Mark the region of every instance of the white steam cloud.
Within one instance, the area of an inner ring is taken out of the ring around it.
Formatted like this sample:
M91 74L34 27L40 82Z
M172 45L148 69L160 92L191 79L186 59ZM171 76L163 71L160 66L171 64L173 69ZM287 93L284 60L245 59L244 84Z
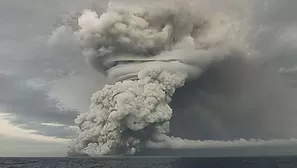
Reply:
M182 74L171 74L161 69L152 70L142 70L138 75L138 80L134 81L130 80L119 82L113 85L107 85L100 91L94 94L92 98L92 103L90 107L91 111L88 113L81 114L75 121L75 122L83 132L78 137L78 150L90 155L107 154L113 151L112 150L122 146L128 148L133 154L140 142L140 140L134 137L124 136L128 129L132 131L140 131L152 124L156 124L156 126L166 126L166 122L169 121L172 115L172 111L168 104L170 100L169 96L174 93L174 89L182 86L185 78ZM156 133L163 133L157 131L156 129Z
M106 12L100 15L96 11L85 10L78 20L79 30L75 33L82 47L84 55L91 66L107 76L110 85L106 85L103 89L93 94L91 100L90 111L86 113L81 113L75 121L79 128L79 134L72 142L69 153L86 154L92 156L111 154L134 154L143 147L150 147L154 148L163 147L195 147L219 144L219 146L227 146L234 143L239 144L244 141L245 144L261 144L263 141L247 141L243 140L235 141L217 141L208 143L213 141L191 141L167 136L171 131L171 122L174 112L170 104L175 91L190 82L197 79L213 65L229 59L232 55L246 58L246 54L237 40L236 35L240 29L239 24L222 13L204 14L191 9L191 5L184 2L174 1L149 1L149 3L141 3L125 5L118 3L110 3Z

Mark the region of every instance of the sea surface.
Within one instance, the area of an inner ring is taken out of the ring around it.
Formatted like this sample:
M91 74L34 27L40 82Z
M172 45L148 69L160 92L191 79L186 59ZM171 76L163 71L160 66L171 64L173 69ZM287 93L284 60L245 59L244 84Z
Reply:
M153 157L137 157L129 158L124 158L0 158L0 168L297 168L297 157L249 157L239 158L241 157L233 158L175 158L165 157L161 158Z

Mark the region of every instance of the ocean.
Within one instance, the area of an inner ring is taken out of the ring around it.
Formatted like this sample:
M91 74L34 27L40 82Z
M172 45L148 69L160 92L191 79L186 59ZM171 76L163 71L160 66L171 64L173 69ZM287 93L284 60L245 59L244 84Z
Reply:
M133 157L111 158L68 158L63 158L0 158L0 168L297 168L297 157L244 157L222 158L189 158L157 157Z

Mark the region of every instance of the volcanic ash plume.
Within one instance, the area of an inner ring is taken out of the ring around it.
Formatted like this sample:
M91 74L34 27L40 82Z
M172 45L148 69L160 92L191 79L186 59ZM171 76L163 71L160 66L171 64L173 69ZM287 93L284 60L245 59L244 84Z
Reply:
M185 82L197 78L212 63L223 59L232 52L239 52L235 49L226 47L222 43L231 26L226 22L222 22L222 15L208 19L203 18L201 14L192 12L189 6L179 3L171 3L151 1L137 6L130 5L110 4L106 12L99 16L95 11L86 10L78 20L80 29L75 33L82 46L84 55L93 67L106 75L110 85L106 85L103 89L93 94L89 112L80 114L75 121L80 130L78 137L73 141L69 152L95 156L109 154L134 154L141 147L151 141L162 141L165 134L169 133L169 125L172 115L172 110L169 104L176 89L183 86ZM220 25L220 29L217 29L216 25Z

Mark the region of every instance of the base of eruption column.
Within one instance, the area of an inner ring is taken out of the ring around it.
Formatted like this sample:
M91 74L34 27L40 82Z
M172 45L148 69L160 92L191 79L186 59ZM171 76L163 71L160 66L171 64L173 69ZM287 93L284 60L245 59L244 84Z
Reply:
M292 156L296 154L296 150L290 145L283 145L285 146L263 147L237 147L215 148L193 149L173 149L169 148L153 149L149 149L147 148L143 149L134 156L152 156L179 157L246 157L267 156Z

